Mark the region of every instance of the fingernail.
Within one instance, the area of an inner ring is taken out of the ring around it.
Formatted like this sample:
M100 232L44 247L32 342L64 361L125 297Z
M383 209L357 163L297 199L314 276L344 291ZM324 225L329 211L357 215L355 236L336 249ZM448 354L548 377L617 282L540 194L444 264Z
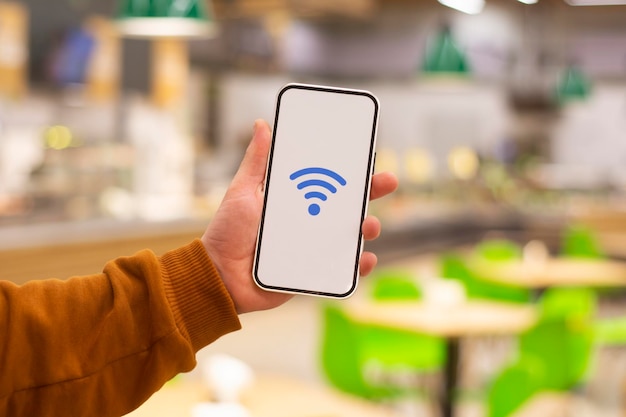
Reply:
M253 127L253 135L256 134L256 133L258 129L259 121L257 120L255 120Z

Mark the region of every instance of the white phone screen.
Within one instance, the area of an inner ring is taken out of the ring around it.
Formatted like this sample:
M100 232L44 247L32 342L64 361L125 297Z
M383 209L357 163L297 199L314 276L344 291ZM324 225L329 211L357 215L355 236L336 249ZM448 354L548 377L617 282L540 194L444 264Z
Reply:
M259 230L254 269L254 279L261 288L275 291L300 293L341 298L351 295L358 283L360 257L362 248L361 225L366 214L373 163L379 106L376 97L365 91L296 84L290 84L283 88L278 95L272 145L269 157L263 214Z

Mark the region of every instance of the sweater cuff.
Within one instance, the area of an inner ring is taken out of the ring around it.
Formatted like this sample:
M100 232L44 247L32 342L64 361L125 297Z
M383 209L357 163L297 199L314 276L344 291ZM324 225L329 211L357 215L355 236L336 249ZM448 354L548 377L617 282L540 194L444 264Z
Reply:
M196 239L188 245L168 252L159 258L163 272L165 292L170 304L174 319L180 331L190 342L195 352L206 346L227 333L241 329L241 325L232 300L222 281L215 267L207 254L200 240Z

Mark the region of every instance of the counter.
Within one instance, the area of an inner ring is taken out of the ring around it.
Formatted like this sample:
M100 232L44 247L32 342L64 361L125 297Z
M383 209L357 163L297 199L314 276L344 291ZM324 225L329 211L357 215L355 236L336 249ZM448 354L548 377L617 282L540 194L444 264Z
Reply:
M28 226L0 227L0 279L23 283L29 280L54 277L58 278L97 273L101 271L106 262L119 256L130 255L148 247L158 254L183 245L202 235L208 221L194 220L187 220L164 222L124 222L109 220L96 221L46 224Z
M79 222L11 226L0 227L0 279L22 283L29 280L53 277L62 278L99 272L107 261L120 256L131 255L140 250L148 248L159 254L187 243L201 236L210 219L194 219L160 222L138 221L121 221L102 219ZM489 233L498 233L523 241L534 237L550 242L555 240L557 226L549 222L544 223L512 213L508 214L484 214L459 212L443 216L421 215L400 224L389 221L383 221L383 232L379 239L366 243L365 249L376 252L382 264L424 253L435 252L476 242Z

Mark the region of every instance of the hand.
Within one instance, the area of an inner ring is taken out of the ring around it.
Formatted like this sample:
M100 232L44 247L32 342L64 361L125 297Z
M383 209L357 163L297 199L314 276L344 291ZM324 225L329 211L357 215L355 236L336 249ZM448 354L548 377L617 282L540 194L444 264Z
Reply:
M202 238L204 246L221 276L225 285L233 300L238 313L275 308L290 299L293 295L264 291L253 282L252 267L258 228L262 212L264 193L263 189L267 162L271 141L270 129L267 123L258 119L254 125L254 134L239 168L232 181L220 206ZM373 176L370 195L372 199L380 198L394 191L398 185L398 179L392 173L381 173ZM373 240L380 235L381 225L377 218L370 216L363 221L362 230L364 239ZM363 252L360 263L360 273L364 276L371 272L377 263L375 253Z

